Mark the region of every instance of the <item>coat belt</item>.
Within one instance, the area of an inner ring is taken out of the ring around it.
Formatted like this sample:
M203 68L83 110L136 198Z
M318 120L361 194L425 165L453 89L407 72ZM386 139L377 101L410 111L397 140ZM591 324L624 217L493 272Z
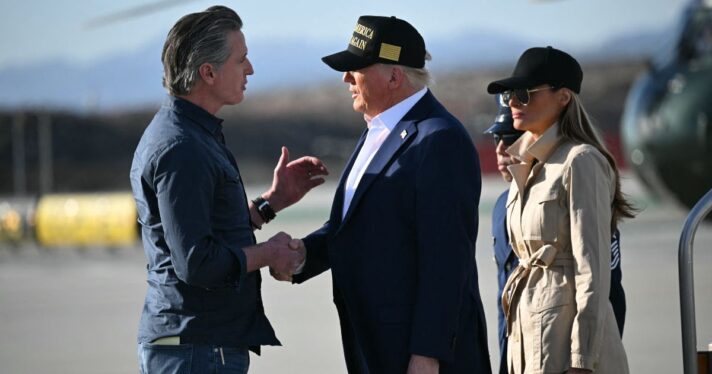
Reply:
M553 265L561 265L571 263L574 258L569 254L558 253L558 248L550 244L545 244L527 258L520 258L517 268L515 268L504 287L501 301L507 324L507 335L511 334L511 308L512 302L515 297L520 291L522 285L526 284L525 280L527 279L532 269L536 267L545 269Z

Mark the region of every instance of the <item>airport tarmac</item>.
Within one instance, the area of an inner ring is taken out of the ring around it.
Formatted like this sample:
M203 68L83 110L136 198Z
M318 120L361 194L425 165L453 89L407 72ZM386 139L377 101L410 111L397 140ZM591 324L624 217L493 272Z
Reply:
M29 245L15 250L0 246L0 373L134 373L138 371L136 352L137 325L145 292L145 262L141 248L39 249ZM682 361L677 262L679 236L686 214L673 206L650 201L632 177L624 179L624 190L645 208L638 217L621 225L623 282L628 304L624 341L632 373L682 373ZM264 270L263 297L266 310L284 347L264 347L262 357L252 355L251 373L345 373L336 312L332 302L330 273L326 273L302 285L295 286L274 281ZM488 177L483 185L477 253L480 288L486 312L490 351L493 368L498 364L498 347L496 339L496 276L491 247L490 216L495 199L507 186L496 177ZM712 340L712 225L705 225L698 230L695 242L695 273L698 347L705 348ZM281 213L276 221L258 233L258 240L264 240L279 230L301 237L317 227L326 219L334 188L333 184L320 187L299 204ZM260 190L251 189L250 197Z

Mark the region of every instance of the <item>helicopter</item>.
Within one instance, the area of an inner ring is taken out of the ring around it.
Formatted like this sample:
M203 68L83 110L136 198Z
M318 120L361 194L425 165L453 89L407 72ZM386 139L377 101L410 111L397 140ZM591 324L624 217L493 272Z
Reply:
M625 155L637 176L650 191L661 200L675 200L689 210L712 186L712 1L693 1L684 12L668 45L663 48L649 61L647 69L635 81L629 92L622 117L621 132Z

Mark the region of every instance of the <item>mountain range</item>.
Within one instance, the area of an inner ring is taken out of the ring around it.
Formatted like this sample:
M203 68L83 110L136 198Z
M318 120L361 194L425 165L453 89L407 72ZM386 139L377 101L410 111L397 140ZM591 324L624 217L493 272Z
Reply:
M84 112L111 111L137 107L153 106L159 103L165 92L161 85L162 67L160 57L163 40L155 40L136 50L119 52L87 65L74 64L64 61L51 60L24 66L0 69L0 107L11 108L43 107ZM298 39L262 40L248 41L249 55L255 69L255 75L249 78L248 91L263 92L276 88L293 88L302 85L313 86L330 79L339 79L339 74L331 70L319 61L320 57L346 48L345 41L306 43ZM428 66L435 72L498 67L510 69L523 50L532 45L524 39L482 30L469 32L447 39L434 40L428 43L433 60ZM571 52L583 62L622 59L645 59L653 54L664 35L659 31L646 31L640 33L623 35L595 46L556 46Z

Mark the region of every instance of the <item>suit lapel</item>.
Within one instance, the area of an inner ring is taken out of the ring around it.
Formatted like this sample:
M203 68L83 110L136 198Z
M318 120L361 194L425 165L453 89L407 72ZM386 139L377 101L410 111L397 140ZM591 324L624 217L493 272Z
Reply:
M340 178L332 205L332 209L330 215L330 221L337 227L341 222L343 209L344 193L345 184L357 156L365 141L367 133L366 129L362 134L342 173Z
M360 181L342 223L346 223L357 207L361 199L373 182L380 177L386 167L398 152L402 148L411 141L417 132L417 128L416 123L423 118L430 110L430 108L435 100L429 90L424 97L420 100L416 104L392 130L371 161Z

